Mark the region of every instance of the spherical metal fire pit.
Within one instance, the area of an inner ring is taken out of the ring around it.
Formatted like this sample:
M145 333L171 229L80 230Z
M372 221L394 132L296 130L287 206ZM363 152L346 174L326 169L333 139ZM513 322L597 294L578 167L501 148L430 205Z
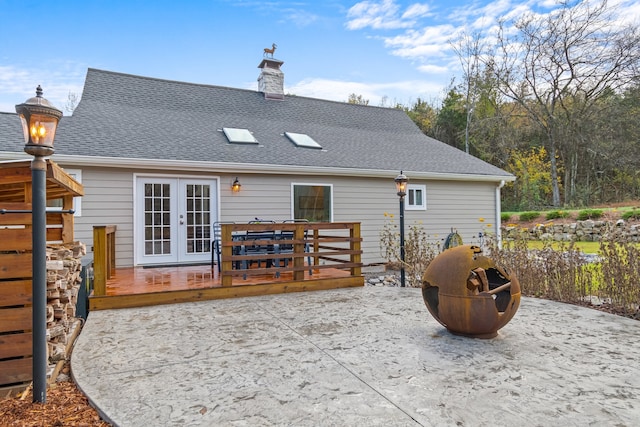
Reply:
M496 265L493 260L481 254L481 247L470 245L463 245L446 250L434 258L424 272L422 290L424 301L431 315L448 330L455 334L478 338L492 338L497 335L497 331L508 323L515 314L519 306L521 293L519 283L516 277L507 273L505 269Z

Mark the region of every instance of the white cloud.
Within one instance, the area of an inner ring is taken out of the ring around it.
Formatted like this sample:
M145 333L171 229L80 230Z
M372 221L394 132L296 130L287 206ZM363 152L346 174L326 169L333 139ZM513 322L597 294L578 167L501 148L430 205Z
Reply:
M379 105L384 101L386 106L392 106L398 103L408 105L417 98L427 99L436 98L441 95L442 83L438 81L412 80L378 83L356 82L315 78L308 78L285 88L285 92L295 95L343 102L347 101L350 94L362 95L363 98L369 100L369 105Z
M354 30L368 28L375 30L397 30L392 34L380 34L379 37L392 55L410 60L418 71L434 76L442 76L448 73L450 77L459 71L459 60L453 48L462 33L471 34L479 34L486 45L492 45L495 41L499 20L504 19L507 23L505 30L508 35L516 30L511 24L525 14L532 13L539 15L552 14L562 6L563 0L490 0L474 1L459 7L450 8L445 6L432 10L425 3L415 3L405 8L403 13L398 4L392 0L366 0L358 3L351 8L347 15L347 28ZM608 7L618 18L610 25L636 24L640 19L640 3L636 0L609 0ZM605 0L592 0L598 4Z
M281 21L284 25L288 25L292 23L298 28L303 28L308 26L312 24L318 20L318 16L312 13L302 10L291 10L286 13L286 20Z
M418 70L425 73L432 74L441 74L446 73L450 71L449 67L440 65L430 64L424 64L426 65L421 65L417 67Z
M370 27L373 29L393 29L412 28L416 23L415 18L426 16L429 12L429 7L425 4L414 4L408 7L404 13L400 14L400 6L396 4L393 0L382 0L381 2L369 1L364 1L357 3L348 10L347 15L348 19L346 27L351 30L356 30Z
M637 26L640 21L640 3L636 0L611 0L611 6L616 8L616 14L621 25L633 25Z
M385 39L385 45L392 48L392 54L398 56L408 58L420 58L426 56L434 56L432 55L442 56L444 52L450 50L450 41L452 37L459 29L451 25L441 25L437 26L426 27L420 31L408 31L401 35Z
M545 8L553 8L557 6L559 2L559 0L542 0L538 2L538 5Z
M522 4L514 4L509 0L498 0L496 1L487 3L484 7L480 8L478 12L483 15L491 17L497 17L509 12L514 9L518 8L522 6Z
M414 4L409 6L406 10L402 15L402 19L408 19L420 17L429 16L430 14L430 9L429 5L425 4Z
M80 64L70 63L56 63L54 64L44 64L36 68L21 68L14 66L0 66L0 111L15 112L15 106L34 96L37 86L41 85L44 92L43 96L59 109L67 113L64 109L70 92L81 96L87 68Z

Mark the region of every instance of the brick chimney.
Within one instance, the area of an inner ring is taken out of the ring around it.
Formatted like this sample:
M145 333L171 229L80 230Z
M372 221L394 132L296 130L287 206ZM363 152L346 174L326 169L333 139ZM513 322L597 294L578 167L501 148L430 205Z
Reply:
M283 61L271 58L264 58L258 67L262 70L258 79L258 91L263 92L266 99L280 100L284 100L284 75L280 68L283 63Z

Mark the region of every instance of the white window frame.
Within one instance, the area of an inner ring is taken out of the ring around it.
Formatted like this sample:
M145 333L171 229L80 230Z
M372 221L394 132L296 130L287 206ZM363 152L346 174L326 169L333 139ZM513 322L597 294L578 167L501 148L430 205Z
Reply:
M426 193L426 185L416 184L407 184L407 194L405 198L405 210L427 210ZM422 196L421 200L422 204L415 204L415 193L417 191L421 192ZM414 193L413 197L409 196L412 192ZM414 203L410 203L413 199Z
M82 197L78 196L73 198L73 203L74 217L81 217ZM66 173L70 175L76 181L79 183L82 183L82 169L64 169Z
M74 217L81 217L82 197L78 196L73 198L73 204L72 208L74 211ZM82 170L78 169L66 169L65 167L64 171L69 175L76 181L79 183L82 183ZM45 210L53 212L62 210L61 204L60 206L54 207L48 206ZM57 200L55 204L58 204Z

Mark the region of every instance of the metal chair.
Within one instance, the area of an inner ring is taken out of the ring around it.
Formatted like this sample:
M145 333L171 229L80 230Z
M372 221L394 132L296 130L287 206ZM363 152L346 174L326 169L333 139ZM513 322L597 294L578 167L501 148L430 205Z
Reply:
M294 247L293 243L283 243L275 245L275 252L281 254L290 254L294 252ZM294 231L283 231L277 235L277 240L290 241L294 239ZM309 223L309 221L305 219L293 219L289 220L284 220L283 223ZM307 260L309 267L309 274L313 275L312 265L310 256L308 256ZM288 267L289 258L284 256L283 261L284 267ZM305 242L305 252L310 253L310 245ZM279 268L280 260L278 257L275 261L275 266ZM304 236L306 241L308 234L308 230L305 230Z
M232 221L218 221L213 224L214 239L212 242L212 256L211 265L213 270L215 262L217 261L218 271L221 272L221 238L222 240L221 232L221 228L222 224L236 224ZM234 253L237 252L234 246Z
M274 244L259 244L255 242L258 241L268 240L273 241L275 238L275 231L254 231L248 230L244 239L245 243L242 247L242 255L266 255L275 253ZM275 221L262 219L256 217L254 220L247 222L250 224L275 224ZM261 267L262 259L256 258L255 260L249 261L245 264L247 268L250 268L253 262L257 262L259 268ZM267 269L273 265L273 259L266 259L265 262Z

